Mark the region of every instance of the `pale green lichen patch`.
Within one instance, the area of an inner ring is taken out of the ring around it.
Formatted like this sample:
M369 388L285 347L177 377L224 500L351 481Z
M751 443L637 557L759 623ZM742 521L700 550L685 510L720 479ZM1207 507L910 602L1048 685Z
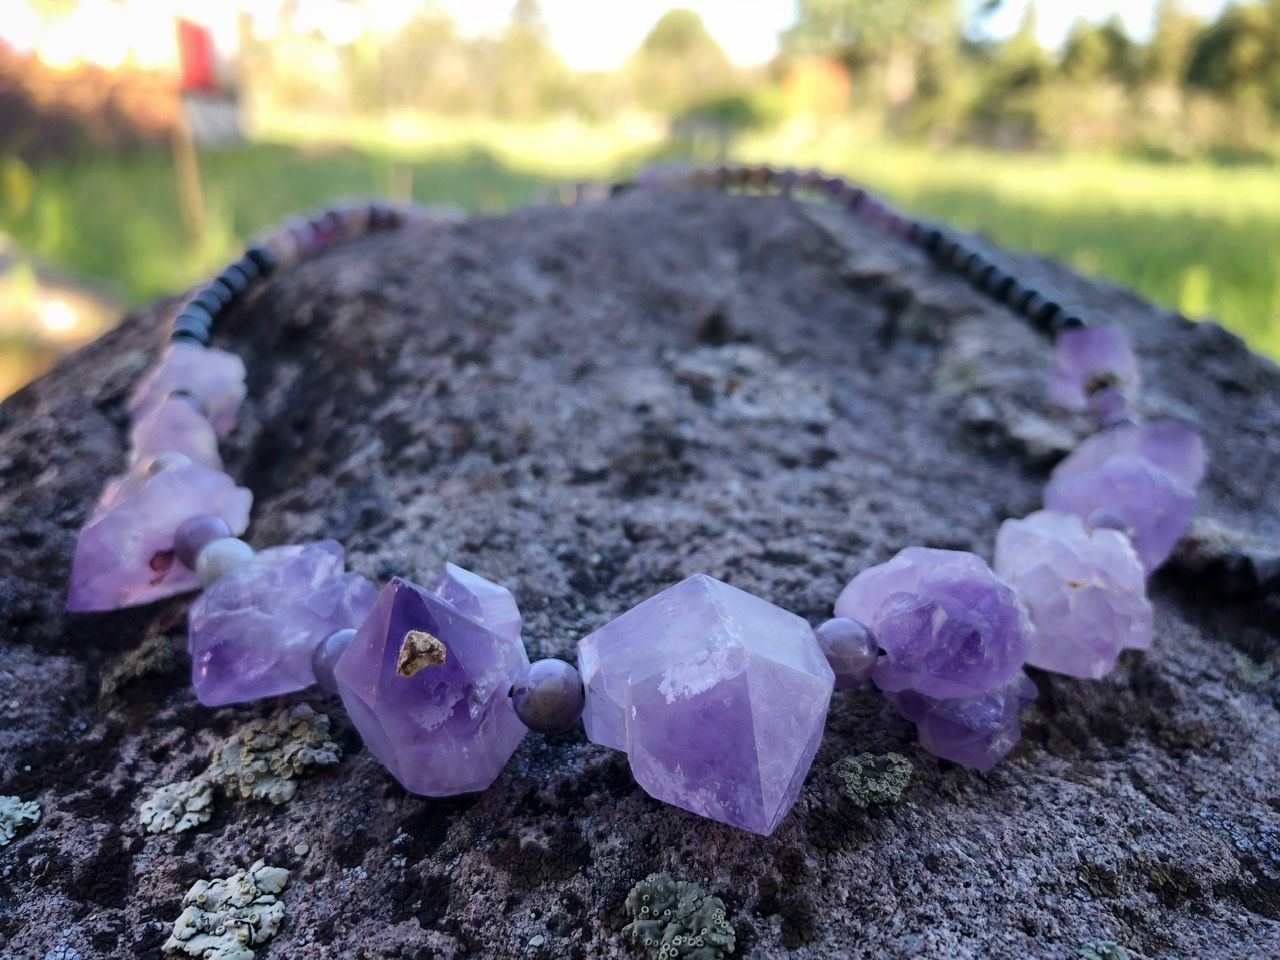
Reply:
M695 960L721 960L735 952L736 932L727 919L725 905L720 898L708 895L699 885L673 879L669 874L651 874L632 888L624 903L631 921L623 929L623 936L633 945L643 950L648 960L675 960L680 957Z
M140 819L148 833L180 833L205 823L212 817L213 784L204 776L166 786L156 791L140 808Z
M336 764L341 756L340 746L329 739L330 722L326 715L317 713L307 704L281 709L270 718L248 724L216 750L206 776L232 798L268 800L277 805L292 799L297 788L296 779L311 767Z
M1234 674L1243 683L1254 686L1263 684L1269 681L1274 674L1274 666L1269 662L1257 662L1241 651L1234 651Z
M1080 945L1077 952L1081 960L1130 960L1130 954L1124 947L1114 942L1105 940L1092 940Z
M289 870L268 866L260 859L247 870L238 871L230 877L211 881L199 880L183 898L184 908L163 948L166 952L181 953L206 960L254 960L254 947L264 943L276 933L284 916L284 905L276 899L289 881Z
M104 706L113 705L121 699L121 691L140 678L152 675L167 673L176 667L177 661L172 642L168 636L160 634L148 637L143 643L113 663L103 674L99 687L99 703Z
M0 847L8 845L16 836L20 830L32 826L40 819L41 809L37 801L23 801L17 796L0 796Z
M889 804L899 801L910 784L913 766L907 758L899 754L891 752L881 755L868 753L843 758L832 765L832 771L843 783L843 792L857 807L866 808L874 804Z

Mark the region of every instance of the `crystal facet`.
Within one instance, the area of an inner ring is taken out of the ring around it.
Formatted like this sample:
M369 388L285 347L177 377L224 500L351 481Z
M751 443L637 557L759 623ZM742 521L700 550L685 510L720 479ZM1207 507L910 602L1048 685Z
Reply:
M926 696L942 699L980 695L1010 681L1019 672L1029 650L1032 626L1011 588L999 580L981 558L966 552L909 546L887 562L862 572L843 590L835 605L836 616L858 620L869 626L883 652L871 677L881 690L893 692L909 689Z
M446 564L432 591L458 610L501 636L515 640L521 639L522 618L514 597L508 589L451 563Z
M244 363L237 355L222 350L186 343L173 343L155 367L140 381L129 402L128 408L137 422L176 391L189 394L200 402L209 421L220 436L228 433L234 425L237 412L246 395Z
M978 770L989 770L1020 741L1019 711L1037 696L1035 684L1020 670L1009 682L987 693L971 697L942 700L936 700L911 691L885 694L887 698L905 718L915 724L921 745L935 755Z
M1132 535L1134 546L1148 573L1165 561L1194 513L1197 500L1195 490L1205 471L1205 454L1201 437L1176 421L1163 421L1150 424L1118 426L1091 436L1055 468L1045 491L1045 508L1075 514L1084 519L1103 507L1123 521Z
M172 396L153 406L136 420L130 434L133 460L139 461L165 453L181 453L195 462L214 470L222 470L222 462L218 450L217 435L209 422L189 399Z
M497 777L525 734L508 694L529 663L519 638L497 633L439 595L398 577L387 585L335 668L334 678L345 707L368 748L406 789L419 795L442 796L486 789ZM488 583L495 592L504 589Z
M1078 516L1051 511L1038 511L1021 520L1005 520L997 536L994 570L1013 587L1027 607L1036 630L1028 658L1030 664L1067 675L1097 679L1109 672L1122 649L1150 647L1152 636L1152 606L1146 597L1144 569L1127 536L1111 528L1088 529Z
M192 605L189 617L188 650L192 658L192 681L201 704L214 706L257 699L303 689L316 682L312 657L315 647L335 631L361 624L374 604L377 592L371 583L355 572L344 572L344 550L336 541L328 540L308 544L277 547L258 552L249 563L215 581Z
M1082 327L1063 330L1056 337L1055 366L1049 377L1049 396L1051 401L1067 409L1082 411L1086 409L1090 394L1108 387L1119 387L1131 393L1135 391L1140 381L1136 358L1123 333L1119 329L1108 327Z
M761 834L770 834L793 805L821 739L835 677L806 621L766 601L699 573L661 592L579 641L579 666L588 696L583 717L590 740L626 752L636 780L651 796L706 817Z
M191 462L158 472L93 515L79 533L68 590L67 610L76 612L108 610L137 605L197 589L201 585L196 573L176 560L174 545L175 530L186 520L205 513L223 517L232 533L240 534L247 528L252 496L249 490L236 486L229 476Z

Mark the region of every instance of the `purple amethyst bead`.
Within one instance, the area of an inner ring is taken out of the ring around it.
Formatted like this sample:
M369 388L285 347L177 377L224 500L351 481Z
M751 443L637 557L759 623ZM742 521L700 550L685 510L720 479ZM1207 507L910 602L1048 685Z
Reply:
M191 570L196 570L196 559L201 549L215 540L232 537L233 533L224 519L218 515L204 514L189 519L180 524L174 535L174 548L177 559Z
M252 494L221 473L191 462L156 473L131 492L119 496L93 516L79 532L68 590L67 609L72 612L101 611L147 603L197 589L201 584L195 572L177 561L174 544L175 531L185 521L204 514L219 515L236 535L247 529Z
M574 725L582 714L585 700L584 689L580 675L573 665L558 659L545 659L532 662L512 688L511 695L514 708L521 722L532 731L540 733L556 733L565 731Z
M700 573L653 596L579 642L579 668L587 690L583 719L591 741L626 752L637 783L655 798L712 819L764 835L771 834L793 805L821 739L835 677L807 623L792 613Z
M883 652L871 676L883 692L913 691L937 699L975 696L1012 681L1025 661L1034 629L1011 588L997 578L982 559L968 552L909 547L886 563L861 572L842 592L835 605L836 615L867 623Z
M1036 698L1037 693L1034 683L1019 670L1010 681L992 691L971 697L942 700L936 700L908 690L885 695L905 718L915 724L921 744L930 753L970 768L987 771L1010 752L1020 740L1019 714L1022 708Z
M225 436L234 425L237 412L246 395L244 362L237 356L223 350L186 343L172 343L157 365L140 381L127 406L136 423L177 391L188 393L197 399L218 435Z
M1005 520L997 537L994 568L1012 586L1026 605L1036 630L1027 662L1044 669L1073 676L1099 679L1111 670L1119 653L1126 648L1147 649L1152 642L1152 609L1145 592L1145 571L1127 536L1113 529L1088 529L1078 516L1041 510L1021 520Z
M1067 409L1085 411L1089 395L1101 389L1116 386L1134 393L1140 384L1137 362L1125 336L1119 329L1111 327L1079 327L1062 330L1058 333L1055 346L1055 365L1049 377L1049 397L1052 402Z
M344 550L336 541L326 540L308 544L276 547L258 552L249 563L215 580L193 604L189 615L188 648L192 658L192 681L199 701L209 707L245 701L301 690L316 682L311 660L315 647L336 630L362 623L374 603L377 591L363 576L343 569Z
M1132 532L1133 544L1148 573L1154 570L1168 557L1197 507L1196 487L1203 476L1206 462L1203 443L1198 435L1176 421L1162 421L1149 424L1118 426L1090 437L1056 467L1045 490L1044 506L1051 510L1075 514L1085 520L1104 509Z
M861 622L846 618L833 618L815 628L815 635L822 650L835 675L835 689L844 689L861 685L869 680L878 658L877 644L871 631Z
M386 587L334 670L335 682L347 711L369 749L407 790L418 795L443 796L483 790L496 779L526 732L515 711L508 693L529 664L520 640L494 632L438 595L397 577Z

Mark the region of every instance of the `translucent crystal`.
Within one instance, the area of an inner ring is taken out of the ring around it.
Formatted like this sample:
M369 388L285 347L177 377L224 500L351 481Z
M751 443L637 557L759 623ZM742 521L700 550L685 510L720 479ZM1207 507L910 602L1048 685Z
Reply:
M483 790L495 780L525 734L508 694L529 663L519 639L498 634L438 595L397 577L383 589L371 611L335 668L334 679L345 706L367 747L408 791L421 795L440 796Z
M1063 330L1056 336L1055 365L1049 377L1049 397L1052 402L1068 409L1082 411L1086 409L1089 395L1097 390L1113 386L1122 388L1131 394L1137 390L1140 380L1136 358L1125 336L1120 330L1110 327L1084 327Z
M247 528L252 495L248 489L237 487L230 477L192 462L155 473L136 489L97 512L79 532L68 589L67 607L68 611L99 611L139 605L199 588L198 575L175 559L174 536L179 525L196 515L211 514L222 516L233 533L240 534Z
M514 597L508 589L451 563L446 564L432 591L457 609L501 636L515 640L521 639L522 618Z
M861 572L842 592L835 605L836 616L858 620L869 626L883 652L871 676L878 687L887 692L909 690L938 699L972 696L985 693L1012 680L1025 661L1034 629L1011 588L997 578L982 559L968 552L912 547L903 550L888 562Z
M374 586L356 572L344 572L344 550L336 541L326 540L308 544L275 547L258 552L248 564L216 580L191 606L188 630L188 649L192 659L192 680L199 702L212 706L258 699L303 689L316 682L311 659L315 647L336 630L361 625L378 595Z
M1152 609L1145 592L1145 571L1127 536L1113 529L1088 529L1078 516L1050 511L1038 511L1021 520L1006 520L999 530L994 561L995 571L1013 586L1028 609L1036 630L1027 661L1033 665L1068 675L1098 679L1111 670L1121 649L1150 647L1152 636Z
M636 780L652 797L712 819L766 835L772 832L793 805L821 739L835 677L806 621L768 602L699 573L651 597L579 642L579 666L587 696L583 718L590 740L626 752Z
M210 423L191 401L183 397L171 396L152 407L135 422L130 434L132 457L136 463L164 453L180 453L195 462L214 470L222 470L222 461L218 451L217 435Z
M991 691L971 697L938 700L907 690L885 695L906 719L914 723L922 746L935 755L974 769L987 770L1008 754L1020 740L1019 713L1025 705L1035 699L1037 693L1034 683L1019 670L1010 681Z
M1118 426L1091 436L1055 468L1045 491L1044 504L1047 509L1075 514L1083 519L1102 509L1122 520L1132 535L1134 546L1148 573L1165 561L1194 513L1197 500L1195 489L1206 469L1203 442L1197 434L1173 420L1148 424Z
M237 355L222 350L186 343L172 343L160 361L139 383L129 402L128 409L138 421L173 393L181 392L196 398L219 436L228 433L234 425L237 412L246 395L244 363Z

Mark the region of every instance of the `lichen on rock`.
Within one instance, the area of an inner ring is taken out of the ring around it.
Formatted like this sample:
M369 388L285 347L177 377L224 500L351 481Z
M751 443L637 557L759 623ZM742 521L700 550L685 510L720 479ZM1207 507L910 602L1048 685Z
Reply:
M1090 940L1080 945L1077 951L1078 956L1083 960L1129 960L1130 954L1124 947L1112 941L1104 940Z
M881 755L867 753L843 758L832 765L832 772L843 781L843 792L857 807L864 808L877 804L890 804L899 801L909 786L913 768L911 761L899 754L892 752Z
M270 939L277 931L284 915L284 905L276 899L289 881L289 870L268 865L258 859L248 870L241 870L226 878L196 882L184 897L184 910L174 924L173 932L163 946L165 952L180 953L209 960L254 960L254 948Z
M8 845L21 829L35 824L41 816L41 808L37 801L22 801L17 795L0 796L0 847Z
M720 898L708 895L699 885L676 880L666 873L650 875L635 885L626 897L625 906L631 921L623 929L623 934L631 944L644 950L648 960L674 960L679 957L694 960L721 960L735 951L736 932L726 917L726 907Z
M330 722L326 714L316 713L307 703L284 708L265 720L251 722L217 748L206 776L231 798L268 800L274 804L286 803L297 791L296 777L311 767L337 764L341 755L340 746L329 739Z
M115 705L121 698L121 690L138 680L148 676L167 673L175 668L178 662L171 639L166 634L155 634L148 637L138 646L114 662L104 672L99 685L99 704L105 706Z
M213 785L207 777L202 776L191 780L179 782L162 787L153 793L140 807L139 816L148 833L180 833L205 823L212 817Z

